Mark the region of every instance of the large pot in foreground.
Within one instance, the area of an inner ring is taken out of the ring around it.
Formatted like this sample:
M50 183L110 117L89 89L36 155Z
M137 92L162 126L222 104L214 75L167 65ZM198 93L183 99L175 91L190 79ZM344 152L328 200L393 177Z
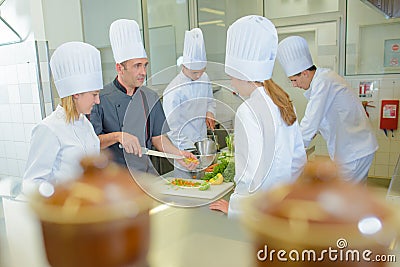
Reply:
M286 267L291 266L349 266L353 267L376 266L389 266L390 261L395 261L389 248L398 234L399 227L398 212L388 205L374 193L369 191L365 186L346 183L340 180L333 164L324 162L317 162L307 165L304 174L296 184L280 187L266 193L259 194L248 200L245 204L245 213L243 217L243 222L252 235L254 247L254 258L258 266ZM376 256L380 257L383 261L378 261Z
M149 199L137 185L130 175L128 171L108 162L108 158L103 155L97 158L86 158L81 162L85 172L79 179L54 186L54 192L49 198L39 194L34 195L31 202L33 207L41 222L44 243L48 260L52 267L107 267L144 266L149 245Z

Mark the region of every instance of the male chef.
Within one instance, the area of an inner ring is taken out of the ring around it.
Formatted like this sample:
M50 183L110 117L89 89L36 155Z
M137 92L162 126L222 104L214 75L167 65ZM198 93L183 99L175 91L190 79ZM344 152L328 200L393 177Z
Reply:
M304 38L297 36L291 36L281 41L278 46L277 58L293 86L305 90L304 94L308 101L305 114L300 124L304 145L308 147L311 141L318 132L326 141L330 158L337 163L345 179L354 182L364 182L368 176L368 172L373 160L375 152L378 148L377 141L365 112L359 99L345 80L332 70L324 68L317 68L313 63L307 42Z
M92 109L90 119L100 140L101 149L107 148L112 152L113 158L116 162L124 166L128 166L130 170L144 172L155 172L150 160L147 156L143 156L141 147L152 148L153 145L157 150L191 158L196 158L191 153L181 150L174 146L165 134L169 129L165 119L164 112L156 92L142 85L145 80L148 63L147 57L142 41L139 27L136 21L125 19L118 19L111 24L109 33L111 46L116 64L117 77L110 83L105 85L100 96L101 102ZM178 162L190 170L196 167L194 163L186 163L182 160Z

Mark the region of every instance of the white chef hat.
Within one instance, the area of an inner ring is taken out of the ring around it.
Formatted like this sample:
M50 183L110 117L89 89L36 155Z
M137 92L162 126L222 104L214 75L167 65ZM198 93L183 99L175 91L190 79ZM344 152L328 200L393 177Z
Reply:
M89 44L81 42L68 42L59 46L54 52L50 61L50 65L55 85L60 98L63 98L75 94L87 92L102 89L103 85L101 63L101 58L99 50Z
M290 36L281 41L278 46L278 53L277 58L284 70L287 76L289 77L299 73L305 70L314 65L312 59L309 49L308 45L305 39L299 36Z
M190 31L186 31L184 40L183 59L182 64L186 67L191 70L200 70L206 67L207 62L206 55L205 46L202 32L200 28L195 28Z
M144 48L140 32L139 26L136 21L132 20L124 19L120 19L113 22L110 27L109 34L110 42L114 57L116 63L121 63L125 61L130 59L141 58L148 58Z
M248 81L263 81L271 78L277 51L278 40L277 36L277 32L273 23L264 17L255 15L250 15L241 18L234 22L229 28L227 32L227 38L225 64L225 72L229 75L238 79Z

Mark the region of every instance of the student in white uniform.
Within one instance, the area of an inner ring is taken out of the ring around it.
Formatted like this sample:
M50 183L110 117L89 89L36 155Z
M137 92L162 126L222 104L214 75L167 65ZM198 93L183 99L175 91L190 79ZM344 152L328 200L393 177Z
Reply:
M378 146L377 141L365 112L359 99L345 80L332 70L324 68L315 68L306 40L298 36L290 36L279 43L277 57L292 85L301 89L306 90L304 94L308 102L304 116L300 124L304 144L307 147L318 132L326 141L330 158L338 164L343 176L348 180L354 182L364 182L368 176L368 172Z
M180 73L172 80L163 93L163 106L168 124L170 129L168 135L174 145L183 150L191 149L195 148L194 143L203 140L207 137L207 127L213 130L215 126L215 103L209 78L205 71L207 62L204 41L202 31L198 28L185 32L182 69ZM192 178L192 174L175 163L174 177Z
M37 185L44 183L55 183L76 177L81 174L80 159L85 156L100 153L100 142L91 124L84 114L90 114L92 106L99 103L99 90L103 87L100 52L94 47L88 44L80 42L68 42L58 47L54 52L50 61L50 65L54 80L61 102L52 113L33 128L29 153L25 172L23 177L24 181L23 187L28 186L33 182Z
M271 80L278 44L277 32L273 24L263 16L250 15L239 19L230 26L227 33L227 39L225 63L225 71L231 78L231 83L241 96L249 97L246 101L239 106L235 118L235 177L236 187L228 202L222 199L211 204L210 208L228 213L229 218L240 216L242 200L254 193L260 191L266 191L281 184L294 182L299 176L306 161L306 155L299 128L294 107L285 91Z
M207 137L207 127L214 130L215 122L215 103L212 91L211 83L207 74L205 71L207 62L203 35L201 29L196 28L186 32L184 42L182 70L170 83L165 90L163 94L163 106L170 130L168 134L171 140L178 148L183 149L194 148L194 143L202 140Z

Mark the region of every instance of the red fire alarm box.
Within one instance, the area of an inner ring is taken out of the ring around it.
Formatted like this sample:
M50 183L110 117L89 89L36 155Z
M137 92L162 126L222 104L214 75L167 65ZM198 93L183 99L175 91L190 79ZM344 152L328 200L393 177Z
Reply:
M382 100L381 110L380 121L380 129L387 129L396 130L398 126L398 118L399 100Z

